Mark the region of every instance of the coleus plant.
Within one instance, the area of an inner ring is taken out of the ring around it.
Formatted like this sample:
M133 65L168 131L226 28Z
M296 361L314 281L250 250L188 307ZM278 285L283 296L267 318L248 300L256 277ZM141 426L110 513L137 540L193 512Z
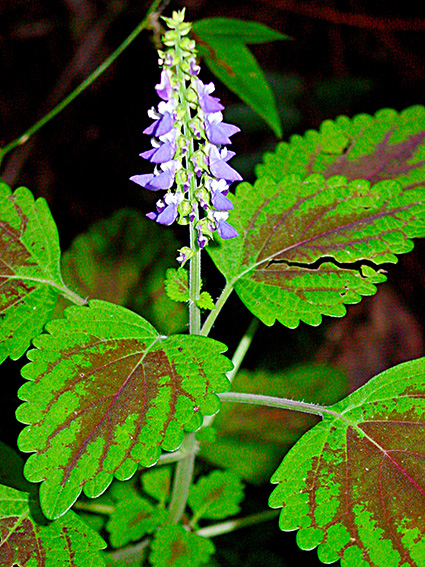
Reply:
M416 360L388 369L348 396L311 403L280 397L260 385L267 380L254 373L254 387L242 372L236 376L259 320L268 327L277 322L294 329L301 322L319 326L324 315L344 317L347 306L375 293L377 284L387 279L382 267L413 248L412 238L424 236L425 108L416 106L399 113L386 109L373 116L340 117L276 147L257 168L255 185L241 182L233 195L229 188L242 177L228 162L233 154L227 148L239 128L223 121L223 105L213 94L215 85L202 82L194 37L198 38L211 69L223 74L218 59L233 69L226 82L250 104L254 100L255 81L245 88L233 80L241 60L252 65L264 86L263 77L245 44L285 38L258 24L225 19L205 20L190 27L181 11L164 20L168 27L159 56L162 75L156 89L161 102L147 113L153 121L144 131L152 137L152 147L140 154L152 164L153 172L132 176L134 183L161 196L146 221L135 211L121 211L94 232L80 237L62 259L56 227L44 199L35 200L29 190L0 184L0 360L28 355L17 418L25 426L18 439L19 450L30 454L24 466L18 454L0 444L0 558L2 566L90 566L115 565L196 566L208 563L214 552L213 536L275 516L273 510L229 521L221 521L240 512L244 494L241 471L230 467L194 477L194 457L214 446L211 425L222 404L225 421L231 418L226 408L241 403L319 416L322 420L308 430L288 452L273 475L270 508L280 510L279 527L285 531L298 530L297 541L302 550L316 548L324 564L340 560L343 567L401 567L425 565L425 471L423 446L425 359ZM227 346L207 336L233 289L256 318L230 361L224 354ZM173 244L161 230L174 222L189 226L189 245L171 251L181 266L168 269L157 312L150 310L151 323L137 312L153 288L139 277L148 273L156 283L173 259L163 253L163 243ZM207 252L226 280L225 288L216 302L202 289L200 256ZM119 264L108 264L108 243L130 225L134 228ZM268 86L255 108L278 133L273 104L267 111ZM100 292L105 274L116 281L115 304ZM175 333L184 328L179 302L189 305L189 333ZM322 369L327 384L340 379L336 370ZM298 372L295 379L311 375L308 383L315 384L311 367ZM0 150L0 157L26 140L22 139ZM121 265L129 267L134 279L122 278ZM232 379L246 385L244 392L232 389ZM320 392L315 385L308 395Z

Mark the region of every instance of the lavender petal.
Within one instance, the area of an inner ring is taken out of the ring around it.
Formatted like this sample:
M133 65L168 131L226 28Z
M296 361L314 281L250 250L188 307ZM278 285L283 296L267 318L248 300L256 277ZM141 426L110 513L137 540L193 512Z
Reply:
M161 224L166 225L170 225L176 220L178 212L178 203L171 203L157 216L156 221Z
M130 180L147 189L152 191L163 190L167 190L171 188L174 182L174 172L172 172L167 170L155 176L154 174L148 174L132 176Z
M240 130L237 126L221 122L222 123L218 123L210 122L207 118L205 131L208 139L211 143L218 145L223 145L231 143L230 136L240 131Z
M171 98L172 94L172 88L168 74L168 72L163 70L161 73L161 80L159 84L154 87L159 97L167 102Z
M224 106L220 103L218 97L213 97L209 94L208 90L213 90L214 85L211 83L208 85L204 85L202 81L198 80L197 83L197 89L199 104L202 110L207 113L214 113L219 111L224 110Z
M153 163L164 163L170 161L174 156L176 149L176 144L168 141L163 143L160 147L149 150L140 154L139 155Z
M215 209L219 211L226 211L234 209L234 206L232 202L225 196L219 191L217 191L212 193L211 202Z
M217 224L217 231L221 238L226 239L235 238L233 237L239 236L239 234L234 227L230 225L230 224L223 220L219 220Z
M163 116L154 122L142 132L148 135L152 135L156 137L159 137L170 132L174 125L175 120L169 112L165 112Z

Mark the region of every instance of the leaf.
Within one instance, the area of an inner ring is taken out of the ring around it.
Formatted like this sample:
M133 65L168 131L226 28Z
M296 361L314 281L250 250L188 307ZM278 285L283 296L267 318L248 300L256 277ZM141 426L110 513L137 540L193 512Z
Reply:
M151 503L137 495L133 495L132 498L128 498L119 502L111 515L106 527L109 533L111 545L116 548L122 547L132 541L137 541L146 535L154 532L159 525L165 521L167 517L167 513L159 508L152 505Z
M305 435L289 452L270 481L278 485L271 495L269 505L274 508L282 507L280 518L280 528L285 531L300 529L297 535L298 545L303 549L312 549L319 544L318 555L321 562L330 563L342 559L341 567L413 567L425 564L425 457L423 440L425 431L425 358L401 364L372 378L367 384L340 402L326 409L323 420Z
M191 489L189 495L188 502L195 515L196 521L201 518L212 519L223 519L236 514L240 511L240 503L244 497L244 487L238 476L232 471L223 471L215 470L208 475L201 477Z
M391 109L380 110L373 117L366 114L360 114L351 119L345 116L340 116L334 121L326 120L321 126L319 132L310 130L302 137L298 135L292 136L289 143L285 142L278 144L275 152L265 154L263 163L257 166L256 173L259 178L266 176L278 182L287 174L297 174L304 177L317 172L328 178L338 174L346 177L349 181L360 178L368 180L373 184L383 180L396 179L408 190L419 183L423 187L425 176L424 146L425 132L425 108L421 106L412 106L399 113Z
M297 175L287 175L278 183L264 176L254 184L240 183L233 201L236 213L231 220L241 237L207 248L216 265L250 311L268 326L272 325L276 319L288 327L295 328L300 320L311 325L320 325L323 315L340 317L346 314L345 304L359 303L361 296L373 295L376 291L375 284L385 281L385 276L368 265L398 261L395 255L410 251L414 245L409 238L425 235L424 210L424 192L422 188L403 188L395 181L382 181L374 185L362 180L347 182L344 177L336 176L326 180L320 175L313 175L303 180Z
M168 500L171 486L171 469L167 466L161 466L161 467L150 469L144 472L141 478L143 489L145 493L159 501L160 505L163 507Z
M105 564L98 551L106 546L103 540L82 522L74 512L70 511L57 522L48 523L40 512L36 487L25 480L22 473L24 463L20 456L11 448L0 442L0 567L11 567L16 564L25 567L101 567Z
M215 306L211 296L209 293L204 291L200 295L199 299L196 301L196 305L200 308L202 309L211 310L215 309Z
M177 449L183 440L184 430L194 431L202 424L203 414L213 414L218 411L219 401L214 392L226 391L230 385L225 374L233 365L220 353L226 349L222 344L206 337L177 335L164 338L144 319L125 308L94 299L88 307L70 307L65 312L66 319L51 321L46 327L48 333L34 340L35 349L27 355L33 362L24 367L22 375L30 381L22 386L17 395L26 402L17 409L17 420L29 425L19 435L19 448L25 452L36 452L27 459L24 476L32 482L43 482L40 489L40 500L43 511L48 518L58 518L75 502L82 490L91 498L99 496L111 483L113 474L120 480L128 479L135 473L139 462L144 466L152 466L160 456L160 448L170 451Z
M85 297L109 301L128 307L145 317L166 334L185 330L187 323L187 309L183 306L177 306L165 293L163 282L167 267L174 263L178 244L170 232L161 231L160 227L133 209L122 209L117 211L110 217L94 223L87 232L76 237L68 251L63 255L62 268L65 281ZM62 315L62 309L57 315Z
M152 545L152 551L149 558L154 567L197 567L207 562L214 551L214 547L210 539L196 535L196 533L188 532L182 525L166 526L156 533Z
M166 291L168 297L174 301L179 302L185 302L189 300L189 291L188 272L183 267L178 269L168 269L166 273L166 279L164 283Z
M28 349L31 339L41 332L44 325L49 319L54 308L59 290L65 291L60 272L60 251L57 230L45 200L40 198L36 202L28 189L21 187L12 194L10 188L4 183L0 182L0 363L9 356L16 361Z
M214 424L217 434L212 440L202 439L200 456L217 466L233 470L246 480L255 484L261 484L268 480L282 458L282 454L288 450L302 435L316 423L317 418L304 413L247 404L222 403L219 414L215 417ZM347 394L348 388L347 378L336 368L314 364L301 364L280 372L272 372L262 369L254 371L240 370L234 380L232 388L235 391L304 400L322 404L333 404ZM206 432L211 428L204 428L200 430Z
M259 23L228 18L207 18L193 23L193 32L196 40L199 53L203 56L208 67L225 85L258 113L267 122L278 138L282 135L280 122L273 93L258 63L245 44L261 43L290 38Z
M72 510L59 520L48 524L42 525L37 522L32 513L32 509L36 504L28 493L19 491L12 488L0 485L0 564L4 567L11 567L15 565L37 567L101 567L105 564L99 552L105 545L102 539L82 522Z

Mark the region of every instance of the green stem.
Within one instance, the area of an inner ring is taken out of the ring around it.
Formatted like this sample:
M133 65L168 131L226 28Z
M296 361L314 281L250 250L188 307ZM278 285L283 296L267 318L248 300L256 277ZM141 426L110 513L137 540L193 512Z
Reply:
M151 5L145 17L142 21L135 29L113 53L86 79L77 87L64 99L23 134L0 149L0 162L6 154L18 146L22 145L28 141L31 137L34 134L71 103L74 99L97 79L119 56L147 26L151 16L157 9L163 0L154 0Z
M74 509L105 515L111 515L115 510L115 506L109 505L100 504L93 502L77 501L74 505Z
M107 564L110 565L108 559L112 560L112 564L119 563L125 565L141 565L145 557L145 550L148 546L150 544L151 538L146 538L135 545L127 547L122 548L112 552L106 552L105 555L107 559Z
M259 321L257 318L253 318L245 334L242 338L232 358L233 368L230 372L227 373L227 377L232 384L235 376L239 370L240 367L251 344L259 325Z
M187 456L182 450L179 450L174 452L168 453L163 453L159 458L157 464L157 466L165 465L177 462L183 459Z
M233 289L233 285L227 283L215 305L215 309L210 312L200 332L200 334L204 336L208 336L215 321L231 293Z
M178 523L183 515L186 506L193 475L195 457L198 447L194 433L188 433L185 438L182 445L182 450L187 453L186 457L179 461L176 467L169 509L169 518L171 523ZM201 326L201 315L197 303L200 295L201 283L201 251L197 243L197 231L195 227L199 219L199 213L196 209L195 217L189 225L190 247L194 252L189 265L189 335L199 335ZM180 86L180 102L185 110L185 117L183 121L183 134L189 142L189 148L185 160L186 170L192 172L189 190L189 201L193 203L197 200L195 194L197 190L196 179L193 169L193 165L190 159L194 152L194 142L189 126L191 119L190 106L186 96L185 78L181 68L177 65L177 74ZM180 45L181 37L176 40L176 58L181 59Z
M259 513L250 515L246 517L219 523L199 529L196 533L200 536L205 537L215 537L242 528L275 519L279 514L279 510L269 510Z
M193 476L194 462L196 453L198 449L196 440L195 433L188 433L185 438L182 445L182 450L187 452L187 456L178 462L176 467L169 509L169 518L170 522L175 524L179 522L184 512L189 493L190 484Z
M227 377L231 383L232 383L249 348L259 325L259 319L253 318L245 334L242 338L232 358L233 368L230 372L227 373ZM204 416L203 427L207 427L212 424L216 416Z
M325 407L315 404L282 398L263 395L245 393L229 392L225 393L217 394L221 401L225 402L246 403L296 411L316 415L323 417L323 413L334 416L339 416L339 414Z

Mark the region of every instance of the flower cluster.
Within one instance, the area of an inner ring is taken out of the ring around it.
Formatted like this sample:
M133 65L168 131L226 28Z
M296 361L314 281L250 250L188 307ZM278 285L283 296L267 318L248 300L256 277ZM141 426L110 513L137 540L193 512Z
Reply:
M156 165L153 173L133 176L130 180L151 191L165 190L165 195L156 204L156 211L146 215L151 219L166 226L176 221L180 224L195 223L198 247L203 248L216 230L223 239L236 237L239 233L226 221L233 204L227 196L231 182L242 180L238 172L229 165L228 161L235 154L223 146L231 143L230 137L239 131L239 127L223 122L223 106L217 97L212 96L214 89L213 83L205 85L198 77L200 69L196 62L195 42L187 37L192 25L184 21L184 10L173 13L172 18L164 18L170 30L165 33L163 43L169 49L159 52L159 64L162 69L160 83L154 87L161 100L156 108L152 107L147 114L154 122L143 131L151 137L152 148L139 155ZM185 247L179 259L183 262L194 252Z

